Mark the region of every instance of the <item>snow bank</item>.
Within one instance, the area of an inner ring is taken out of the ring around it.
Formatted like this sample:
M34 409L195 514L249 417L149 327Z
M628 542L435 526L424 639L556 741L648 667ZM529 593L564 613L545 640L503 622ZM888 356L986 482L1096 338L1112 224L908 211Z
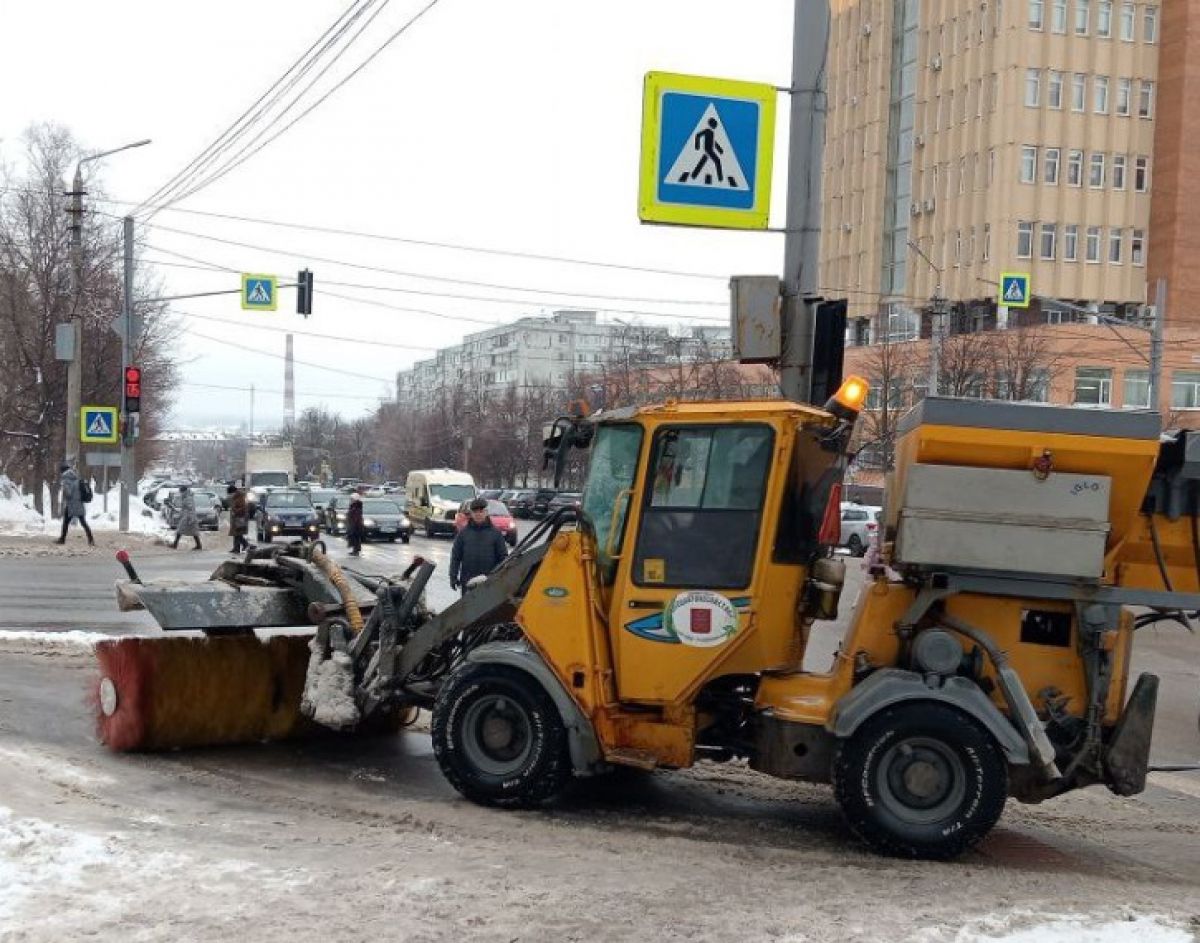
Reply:
M116 637L103 633L72 630L59 632L34 630L0 630L0 643L12 641L33 642L48 645L60 645L92 648L101 641Z
M44 526L42 516L33 508L32 496L24 495L20 488L5 475L0 475L0 529L16 533L42 533Z
M982 917L955 931L944 928L928 928L913 937L913 943L1028 943L1178 943L1195 943L1193 933L1179 922L1164 917L1143 915L1130 912L1114 916L1070 914L1066 915L1039 914L1017 912L1009 915Z
M34 509L32 496L24 494L18 485L0 474L0 533L17 536L39 536L57 531L60 525L59 520L46 520ZM104 495L97 490L92 502L87 506L88 525L97 531L119 531L120 488L118 484L112 486L107 493L108 508L105 512ZM146 506L138 493L130 499L129 533L160 537L170 534L160 513ZM51 488L48 484L43 487L43 506L49 508L51 504ZM98 483L93 481L94 488L98 488Z

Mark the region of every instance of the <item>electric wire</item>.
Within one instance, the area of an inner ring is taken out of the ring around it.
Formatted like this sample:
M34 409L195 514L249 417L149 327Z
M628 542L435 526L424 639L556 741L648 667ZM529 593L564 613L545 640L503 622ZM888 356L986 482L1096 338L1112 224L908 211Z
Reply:
M178 202L191 196L214 183L261 151L288 131L356 76L392 43L411 28L414 24L428 13L441 0L430 0L427 4L394 32L364 60L314 102L282 128L261 142L252 150L226 164L223 168L203 180L197 185L180 196L175 197L171 202ZM362 31L353 38L358 38Z
M340 36L348 24L354 21L367 8L361 6L362 0L354 0L318 38L290 65L286 71L223 131L186 165L131 211L134 216L158 198L165 199L184 185L252 127L262 114L304 74L328 50L328 44ZM281 84L298 68L302 70L291 83L280 89ZM327 44L314 54L323 42ZM367 0L368 7L375 1ZM346 24L341 22L350 16Z
M206 383L195 381L182 381L177 386L193 388L219 390L270 395L285 395L285 391L254 386L241 387L237 386ZM324 392L311 392L304 390L298 390L294 393L297 397L346 399L380 401L388 398L377 395L355 394Z

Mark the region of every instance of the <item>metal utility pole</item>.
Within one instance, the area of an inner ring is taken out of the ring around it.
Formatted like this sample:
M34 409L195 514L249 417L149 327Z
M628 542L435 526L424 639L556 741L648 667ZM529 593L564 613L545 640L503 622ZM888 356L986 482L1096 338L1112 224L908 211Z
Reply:
M134 219L127 215L123 220L124 277L122 330L121 335L121 398L122 420L127 430L131 419L125 408L125 368L131 365L136 342L140 334L140 326L135 323L135 307L133 303L134 261L133 257ZM124 533L129 530L129 500L136 490L134 448L126 431L121 437L121 463L119 517L119 530Z
M931 299L932 319L926 396L936 396L939 392L939 384L941 356L945 333L946 300L943 295L941 280L942 270L936 266L913 240L907 242L908 247L920 256L939 277Z
M826 110L826 69L830 23L829 0L795 0L790 120L787 214L783 280L783 329L780 384L785 398L806 404L811 399L813 346L819 278L822 176Z
M83 190L81 169L83 164L129 149L143 146L150 143L150 138L116 148L82 157L77 163L70 193L71 205L68 211L71 218L70 251L70 275L71 321L74 340L73 356L68 365L66 416L64 459L68 462L81 462L80 443L82 308L82 242Z
M1149 400L1151 410L1160 410L1160 398L1162 385L1163 337L1167 298L1167 279L1159 277L1156 282L1155 303L1154 315L1150 328L1151 343L1150 348L1149 381Z

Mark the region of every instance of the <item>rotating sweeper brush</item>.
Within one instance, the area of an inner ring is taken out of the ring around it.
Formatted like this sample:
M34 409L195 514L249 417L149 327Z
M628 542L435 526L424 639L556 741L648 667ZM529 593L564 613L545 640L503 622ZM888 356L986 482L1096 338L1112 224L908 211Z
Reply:
M117 554L129 578L116 584L120 609L146 609L167 634L161 637L113 638L96 646L99 673L93 694L100 740L116 751L156 750L304 737L332 729L345 733L395 731L413 718L418 707L430 706L440 680L475 645L504 634L493 626L512 617L514 593L542 552L534 552L502 569L509 574L435 616L423 605L424 589L435 567L418 557L403 575L390 579L341 570L319 547L296 545L251 549L242 560L222 563L208 581L140 581L126 552ZM261 637L255 629L290 630Z

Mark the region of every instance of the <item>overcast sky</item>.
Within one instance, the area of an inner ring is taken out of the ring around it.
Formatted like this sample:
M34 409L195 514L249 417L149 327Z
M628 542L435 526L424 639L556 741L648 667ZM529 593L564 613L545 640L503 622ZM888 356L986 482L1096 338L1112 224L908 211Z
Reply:
M602 315L662 324L671 314L727 321L727 277L735 273L778 273L782 262L783 235L645 226L636 219L642 82L646 71L666 71L789 84L793 0L612 0L587 4L570 0L441 0L358 74L283 136L209 186L154 216L143 230L146 262L217 266L229 270L155 266L171 295L238 287L237 271L275 273L290 282L305 264L316 274L315 311L308 320L296 316L290 289L275 314L242 312L235 295L175 303L188 330L182 350L184 381L173 415L175 427L237 426L249 420L249 384L257 386L255 417L259 430L279 425L282 412L284 329L345 336L374 345L295 335L297 409L321 403L352 418L392 393L394 372L490 323L564 307L601 309ZM113 199L137 204L179 171L257 99L351 4L350 0L215 0L189 5L148 0L9 0L2 5L6 40L0 71L0 157L16 162L23 130L34 121L66 125L88 149L104 150L148 136L154 143L104 160L103 185ZM379 15L285 119L301 112L428 4L428 0L373 0ZM377 233L410 239L707 274L713 278L668 276L274 227L199 214L210 213ZM781 95L771 225L783 225L787 99ZM91 204L107 212L126 213L131 205ZM636 300L593 299L589 293Z

